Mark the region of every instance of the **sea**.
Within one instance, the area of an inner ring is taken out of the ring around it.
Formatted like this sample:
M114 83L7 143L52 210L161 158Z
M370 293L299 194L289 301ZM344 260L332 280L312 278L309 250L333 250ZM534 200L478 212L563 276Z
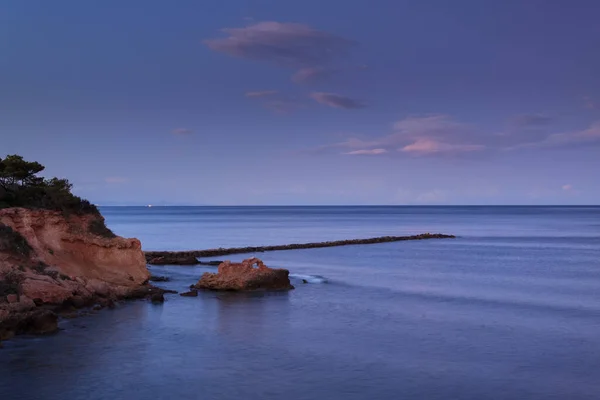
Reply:
M38 400L163 399L282 399L365 400L394 399L455 400L600 399L600 207L490 207L384 206L380 207L101 207L109 227L119 235L141 239L144 250L184 250L297 243L427 233L455 234L457 239L430 240L234 255L220 258L235 261L257 256L269 266L288 269L295 289L289 292L233 293L202 292L196 299L167 294L165 304L134 301L81 318L61 320L59 333L43 337L21 337L5 342L0 352L0 399ZM205 272L217 270L210 266L150 266L152 274L171 278L161 286L183 292Z

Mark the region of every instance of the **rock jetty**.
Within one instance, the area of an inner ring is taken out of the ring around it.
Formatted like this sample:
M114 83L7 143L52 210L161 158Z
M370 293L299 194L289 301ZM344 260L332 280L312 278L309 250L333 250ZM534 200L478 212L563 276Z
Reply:
M174 252L166 251L149 251L145 252L146 261L150 264L157 265L188 265L207 264L204 262L198 261L197 258L208 257L215 257L227 255L275 251L320 248L354 245L361 245L394 242L412 240L441 239L446 239L455 238L455 235L436 234L426 233L422 234L409 236L388 236L364 239L357 239L297 244L266 246L231 248L224 248L189 251L178 251Z

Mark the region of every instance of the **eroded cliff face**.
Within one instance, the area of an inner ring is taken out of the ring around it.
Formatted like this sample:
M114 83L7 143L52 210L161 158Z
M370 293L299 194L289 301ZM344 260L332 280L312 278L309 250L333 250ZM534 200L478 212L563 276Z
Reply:
M2 324L7 321L16 323L15 312L24 315L35 311L37 307L52 305L72 305L76 307L92 304L99 299L107 301L129 296L149 280L149 274L139 240L116 237L106 230L97 229L104 226L101 216L94 214L64 216L61 212L18 208L0 209L0 223L9 227L27 241L26 246L0 246L0 341L2 337ZM3 330L12 332L27 331L25 326L5 326Z

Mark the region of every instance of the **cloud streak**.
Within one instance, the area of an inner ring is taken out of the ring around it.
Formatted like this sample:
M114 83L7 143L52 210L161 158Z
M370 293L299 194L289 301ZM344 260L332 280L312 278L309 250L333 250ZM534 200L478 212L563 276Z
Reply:
M288 114L304 106L304 104L298 100L285 95L275 90L268 90L264 91L246 92L245 97L258 102L265 108L277 114Z
M245 96L249 98L259 98L272 96L278 94L278 90L266 90L264 91L255 91L247 92L246 91Z
M509 150L513 150L523 148L550 147L570 147L580 145L596 145L600 144L600 120L594 122L587 128L582 130L560 133L551 134L539 141L523 143L509 148Z
M344 153L344 154L349 155L379 155L388 153L389 152L385 149L381 148L375 148L377 149L363 150L357 150Z
M362 102L352 99L348 97L333 93L318 92L314 92L309 96L319 103L325 105L335 108L346 109L358 109L366 107Z
M510 124L515 127L527 128L528 127L534 127L547 126L555 120L548 116L541 114L520 114L510 119Z
M486 147L482 145L464 144L451 144L429 139L418 139L413 143L400 148L399 151L412 154L419 155L446 153L458 153L478 151L482 150Z
M190 129L186 128L176 128L171 131L172 134L177 135L188 135L190 134L194 132Z
M333 76L339 72L339 69L335 68L321 67L307 67L299 70L291 76L292 81L299 84L312 84L316 83L321 82Z

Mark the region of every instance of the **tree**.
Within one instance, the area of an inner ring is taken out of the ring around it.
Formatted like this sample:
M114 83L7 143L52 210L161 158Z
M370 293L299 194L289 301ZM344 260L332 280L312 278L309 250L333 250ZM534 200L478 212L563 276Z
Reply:
M7 191L11 191L15 186L38 185L43 182L43 178L37 177L36 174L44 170L44 166L37 162L29 162L24 160L22 156L16 155L9 155L4 159L0 159L0 186Z
M18 155L9 155L0 160L0 208L15 207L37 208L61 211L68 213L99 213L96 207L88 202L72 194L72 186L67 179L52 178L46 179L36 175L46 168L39 163L27 161Z

